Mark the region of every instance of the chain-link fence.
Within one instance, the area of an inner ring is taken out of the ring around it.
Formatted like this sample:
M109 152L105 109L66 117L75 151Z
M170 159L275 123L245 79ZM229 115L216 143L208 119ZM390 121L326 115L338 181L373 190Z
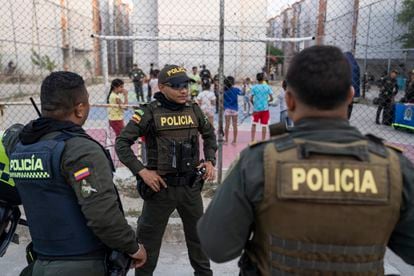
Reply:
M93 107L85 127L92 136L109 148L113 145L115 136L109 126L106 103L110 82L116 78L124 79L130 104L137 105L137 96L142 88L144 97L140 99L146 101L149 89L154 93L157 88L154 81L156 72L166 64L177 64L186 67L191 74L197 75L206 68L213 78L222 70L224 74L234 76L237 86L244 90L248 77L254 84L256 73L264 72L276 96L280 93L281 82L293 55L306 47L317 44L329 44L338 46L346 53L353 66L353 79L357 95L351 117L351 123L366 133L371 133L385 138L395 144L405 148L407 156L414 160L412 105L398 103L408 90L409 73L414 67L414 49L403 46L399 39L408 29L396 19L404 9L403 0L303 0L299 1L235 0L178 0L172 1L162 0L0 0L1 21L0 38L0 64L1 130L16 122L25 123L37 116L28 99L29 95L39 100L40 82L50 71L65 70L73 71L82 75L86 81ZM376 123L377 106L373 102L379 95L381 78L388 75L394 69L398 70L397 80L399 91L395 98L395 111L390 110L392 120ZM239 144L250 139L250 128L249 103L245 101L246 97L239 97ZM271 108L271 123L279 121L280 108L277 102ZM133 64L143 71L145 77L134 79ZM127 122L132 115L132 109L125 111L124 118ZM210 89L218 94L217 82L212 84ZM214 114L216 127L222 113ZM196 85L193 89L195 94L201 92L202 88ZM223 22L223 37L220 36L220 22Z

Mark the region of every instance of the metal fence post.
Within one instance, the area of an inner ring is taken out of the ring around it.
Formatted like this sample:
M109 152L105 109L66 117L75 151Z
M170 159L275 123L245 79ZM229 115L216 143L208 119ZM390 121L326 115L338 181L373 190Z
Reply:
M223 151L223 104L224 82L224 14L225 2L224 0L220 0L220 11L219 44L219 91L218 96L219 100L218 113L218 158L217 167L218 171L217 180L218 184L221 184L222 179Z

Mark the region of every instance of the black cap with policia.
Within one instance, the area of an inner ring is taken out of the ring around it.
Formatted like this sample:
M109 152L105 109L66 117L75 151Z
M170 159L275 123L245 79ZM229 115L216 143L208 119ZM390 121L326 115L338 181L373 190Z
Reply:
M195 82L195 81L187 76L186 69L183 67L175 65L168 65L163 68L160 72L158 78L158 83L166 85L172 88L177 89L187 87L189 82Z

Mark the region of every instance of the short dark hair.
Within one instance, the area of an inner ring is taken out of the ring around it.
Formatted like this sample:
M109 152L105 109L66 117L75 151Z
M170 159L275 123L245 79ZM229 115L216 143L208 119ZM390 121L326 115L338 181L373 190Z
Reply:
M235 78L232 76L227 76L224 80L224 85L225 89L230 89L235 83Z
M257 73L256 75L256 79L258 82L262 82L264 79L264 74L262 73Z
M192 70L197 69L197 66L193 66L192 69Z
M292 60L286 76L287 86L292 89L301 102L309 106L315 107L322 110L331 110L339 106L346 101L352 82L351 67L345 56L339 48L332 46L313 46L303 50L295 56Z
M84 101L87 99L87 91L82 77L76 73L64 71L59 71L52 73L44 79L42 83L40 96L42 113L53 114L59 117L60 116L69 114L73 109L75 105Z

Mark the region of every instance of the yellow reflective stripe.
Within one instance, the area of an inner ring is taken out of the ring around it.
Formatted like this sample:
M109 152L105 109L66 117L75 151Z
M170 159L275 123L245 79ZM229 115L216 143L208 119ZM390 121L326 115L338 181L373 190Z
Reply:
M7 155L4 147L1 141L2 136L0 136L0 177L1 181L8 184L9 185L14 187L15 185L14 181L10 176L9 163L9 159Z

